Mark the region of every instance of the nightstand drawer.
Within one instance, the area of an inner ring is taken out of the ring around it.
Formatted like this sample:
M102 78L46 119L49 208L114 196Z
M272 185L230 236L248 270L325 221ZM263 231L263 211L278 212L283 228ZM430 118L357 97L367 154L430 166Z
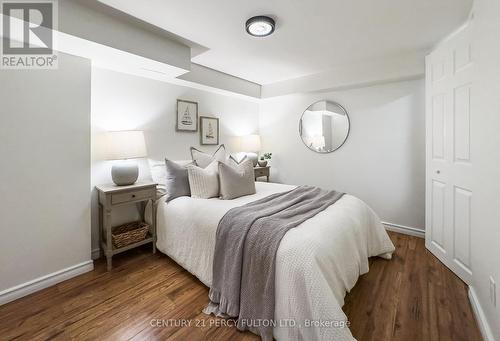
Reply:
M269 168L265 167L267 168L256 168L254 169L255 177L269 176Z
M111 204L116 204L143 199L148 198L152 196L152 192L149 188L145 190L136 191L132 192L124 193L113 194L111 197Z

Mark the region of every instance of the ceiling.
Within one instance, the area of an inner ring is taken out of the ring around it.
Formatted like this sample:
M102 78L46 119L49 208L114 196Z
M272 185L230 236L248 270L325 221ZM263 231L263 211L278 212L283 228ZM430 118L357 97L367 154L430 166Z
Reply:
M167 0L99 0L102 2L184 38L197 44L198 48L193 49L192 62L260 84L269 84L285 80L323 72L349 64L378 59L383 59L410 53L421 53L451 32L465 21L472 6L472 0L263 0L185 0L181 1ZM252 37L245 33L244 22L253 15L271 15L276 21L276 30L273 35L263 38ZM200 49L200 45L207 48Z

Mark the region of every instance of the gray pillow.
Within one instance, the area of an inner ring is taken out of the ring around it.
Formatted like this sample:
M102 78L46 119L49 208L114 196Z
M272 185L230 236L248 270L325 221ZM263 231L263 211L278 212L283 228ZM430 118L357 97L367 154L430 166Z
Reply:
M220 195L221 199L228 200L237 198L246 195L256 194L254 173L254 169L252 160L248 159L235 166L229 166L221 162L218 163L220 184Z
M188 176L188 171L186 166L181 165L172 161L165 159L166 171L166 203L178 197L191 195Z

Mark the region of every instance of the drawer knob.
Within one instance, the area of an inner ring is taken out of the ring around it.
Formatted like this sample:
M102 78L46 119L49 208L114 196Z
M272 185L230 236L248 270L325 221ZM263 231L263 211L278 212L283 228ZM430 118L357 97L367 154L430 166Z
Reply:
M135 198L137 196L134 194L133 193L132 198Z

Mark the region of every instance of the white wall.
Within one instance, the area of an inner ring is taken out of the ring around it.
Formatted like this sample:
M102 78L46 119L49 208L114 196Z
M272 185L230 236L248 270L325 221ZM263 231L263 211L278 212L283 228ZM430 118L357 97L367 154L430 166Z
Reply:
M2 200L0 207L0 292L37 278L90 260L90 61L82 58L59 54L59 70L0 70L0 156L1 160L0 175L0 193Z
M199 133L175 132L176 108L176 99L184 99L198 102L199 115L220 117L220 142L232 147L231 137L245 135L258 132L259 105L253 102L153 80L97 68L92 68L92 185L111 182L110 169L112 162L103 160L100 152L99 137L103 131L120 130L144 130L149 158L161 160L166 157L176 160L190 159L189 147L194 146L207 151L216 149L210 146L199 146ZM95 190L92 201L92 212L93 250L98 249L98 214ZM121 223L131 218L130 209L125 207L116 217L113 225ZM140 177L150 177L146 160L140 160Z
M191 60L191 51L190 47L180 42L170 33L155 26L142 21L134 17L114 9L96 0L63 0L58 3L59 18L58 29L62 32L100 44L186 70L190 70Z
M472 97L471 135L472 145L471 156L473 163L474 182L473 187L474 198L472 202L472 260L473 286L478 296L479 301L492 332L496 340L500 340L500 167L500 63L500 44L498 38L500 34L500 2L496 0L475 0L473 28L473 49L475 64L475 73L474 90ZM489 279L490 275L495 279L497 287L497 302L495 308L490 299Z
M369 204L384 221L407 226L423 229L425 218L425 169L424 84L423 80L415 80L342 91L290 95L266 100L261 104L260 129L264 150L273 153L271 177L274 181L296 184L309 184L343 191L357 196ZM341 104L347 109L351 123L350 134L345 144L335 152L328 154L317 154L307 148L302 142L298 133L299 120L303 111L311 104L322 99L332 100Z
M192 62L190 72L189 72L178 77L178 78L198 84L234 92L245 95L257 98L260 98L261 94L261 86L258 84L212 69L193 63Z
M267 98L298 93L305 93L333 91L337 91L341 89L350 89L377 84L384 82L391 82L422 78L425 73L425 67L424 63L425 51L423 50L416 53L405 53L389 58L375 59L359 63L352 63L348 65L343 65L329 70L329 71L286 80L270 84L264 84L261 89L262 98Z

